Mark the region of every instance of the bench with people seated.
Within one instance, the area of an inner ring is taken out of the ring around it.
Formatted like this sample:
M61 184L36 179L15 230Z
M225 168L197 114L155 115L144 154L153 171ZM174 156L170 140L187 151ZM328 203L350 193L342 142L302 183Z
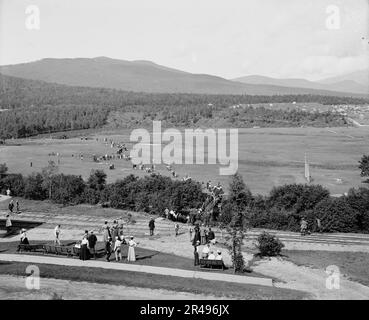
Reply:
M32 245L28 244L19 244L18 247L17 252L21 252L23 251L28 252L26 251L31 252L42 251L44 250L44 246L41 244Z
M72 246L62 246L48 245L38 244L34 245L26 244L19 244L18 247L17 252L40 252L46 254L62 255L67 256L79 256L80 254L80 248Z
M200 259L200 268L209 268L213 269L214 267L217 268L221 268L223 271L225 268L223 261L223 260L204 259Z

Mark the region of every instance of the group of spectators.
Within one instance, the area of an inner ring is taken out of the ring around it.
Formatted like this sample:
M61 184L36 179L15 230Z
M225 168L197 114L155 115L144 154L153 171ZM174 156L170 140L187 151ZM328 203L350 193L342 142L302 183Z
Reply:
M103 233L104 251L107 262L110 262L110 256L114 253L116 262L123 260L122 255L122 245L128 245L128 252L127 261L136 261L135 248L138 244L134 240L133 236L130 237L129 241L126 241L123 231L123 217L118 220L114 220L112 225L110 227L107 220L99 231ZM87 260L91 258L97 258L97 251L96 247L98 240L94 232L86 230L81 240L77 241L74 246L80 249L80 253L79 256L81 260ZM55 238L54 243L56 245L61 245L61 225L57 225L54 230L54 234Z
M121 217L118 221L116 220L114 221L112 226L110 228L106 220L102 228L103 238L105 251L106 259L109 263L111 254L114 252L115 258L117 262L122 260L122 245L128 245L127 261L136 261L135 247L139 244L134 241L134 236L130 236L128 243L125 239L123 232L123 220Z

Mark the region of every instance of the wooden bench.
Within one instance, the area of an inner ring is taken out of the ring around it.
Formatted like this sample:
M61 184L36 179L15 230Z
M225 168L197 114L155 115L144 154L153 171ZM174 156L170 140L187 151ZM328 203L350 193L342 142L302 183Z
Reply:
M70 248L72 249L71 251L71 255L75 256L79 256L80 254L80 248L74 247Z
M30 252L34 252L42 250L43 251L44 246L39 244L35 245L25 244L19 244L18 247L17 251L19 252L26 251Z
M215 267L219 269L220 267L223 271L225 267L223 261L224 260L214 260L204 259L200 259L200 268L208 268L213 269Z
M69 247L59 246L55 246L55 251L57 255L67 255L67 256L71 255L71 251Z
M55 246L49 245L44 245L44 253L49 254L58 254Z

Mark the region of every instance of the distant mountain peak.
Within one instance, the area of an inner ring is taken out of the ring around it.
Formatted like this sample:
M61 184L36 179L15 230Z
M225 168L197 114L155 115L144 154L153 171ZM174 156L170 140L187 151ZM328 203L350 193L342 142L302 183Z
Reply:
M187 93L210 94L240 94L263 95L304 94L337 95L345 95L344 93L334 92L331 86L327 86L302 79L277 79L255 75L237 79L233 81L216 76L205 74L195 74L160 65L148 60L136 60L132 61L115 59L104 56L99 56L94 58L49 58L27 63L4 66L0 66L0 72L5 75L22 78L50 82L72 86L77 86L107 88L129 91L160 93Z

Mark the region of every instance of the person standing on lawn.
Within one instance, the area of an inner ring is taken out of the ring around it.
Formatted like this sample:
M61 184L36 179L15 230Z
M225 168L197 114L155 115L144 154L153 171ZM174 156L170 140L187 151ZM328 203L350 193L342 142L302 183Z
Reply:
M150 236L153 236L154 234L155 225L155 221L154 218L151 218L149 222Z
M12 199L9 203L8 207L10 212L13 213L14 205L14 203Z
M6 227L6 230L8 234L11 232L12 224L11 219L9 214L7 214L6 217L6 225L5 223Z
M215 234L210 227L208 231L208 235L207 239L209 243L210 242L211 244L215 244L216 242L215 238Z
M199 257L198 246L200 245L200 241L197 241L194 245L194 266L195 266L199 265Z
M190 242L192 242L193 238L193 230L191 226L189 226L189 232Z
M120 217L118 220L118 233L120 237L123 236L124 226L124 222L123 217Z
M197 223L194 228L194 236L192 242L194 246L197 242L201 242L201 239L199 226Z
M88 244L88 240L86 235L84 235L84 236L81 243L80 256L80 260L88 260L89 258Z
M57 225L54 230L55 240L54 239L54 244L56 244L61 245L60 238L60 234L61 232L60 227L62 226L58 225Z
M207 241L206 240L206 232L204 228L202 228L200 229L201 245L205 245Z
M106 259L109 263L110 261L111 252L112 246L112 239L109 237L105 242L105 249Z
M89 236L88 237L88 241L89 245L90 253L94 258L95 260L96 258L96 251L95 247L97 242L97 238L95 234L91 231Z
M122 260L121 248L122 242L118 236L116 236L114 245L114 249L115 257L117 262L121 260Z
M175 236L177 237L179 233L179 224L177 223L175 223Z
M102 228L103 236L103 240L105 244L110 240L111 242L111 237L110 230L108 224L108 223L106 220Z
M134 237L132 235L128 243L129 246L127 260L132 262L136 261L135 248L137 245L138 244L134 241Z

